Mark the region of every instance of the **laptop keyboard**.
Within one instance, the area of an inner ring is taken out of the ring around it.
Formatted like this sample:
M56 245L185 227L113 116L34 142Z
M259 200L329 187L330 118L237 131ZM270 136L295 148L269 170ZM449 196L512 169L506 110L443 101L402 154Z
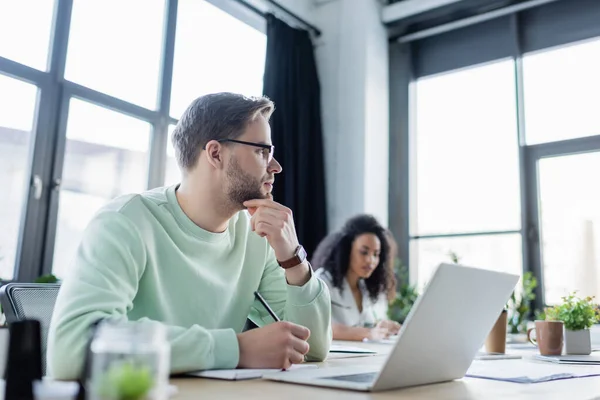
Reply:
M323 378L321 379L330 379L337 380L354 382L363 383L369 383L375 380L377 376L377 372L370 373L366 373L347 375L338 376Z

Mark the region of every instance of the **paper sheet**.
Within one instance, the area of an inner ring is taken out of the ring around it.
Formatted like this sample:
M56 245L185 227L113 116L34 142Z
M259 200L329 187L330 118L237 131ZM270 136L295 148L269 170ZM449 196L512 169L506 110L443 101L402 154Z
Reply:
M467 372L466 376L470 377L522 383L536 383L562 379L578 378L592 376L600 376L600 366L596 366L570 365L546 363L523 360L501 360L493 362L479 361L475 360Z
M520 355L512 354L490 353L482 352L478 352L475 357L475 360L496 360L515 359L519 359L523 357Z
M192 372L185 375L189 376L227 380L239 380L260 379L265 374L269 373L280 372L280 369L224 369L220 370L212 370ZM293 364L289 370L293 370L307 368L317 368L317 364Z
M393 335L388 338L384 339L377 340L363 339L363 342L368 343L388 344L395 344L397 341L398 337L397 335Z
M373 350L366 349L359 347L332 344L330 348L330 353L348 353L371 354L377 354L377 352Z
M600 365L600 355L574 355L552 356L544 356L536 354L532 357L537 360L550 362L554 363L565 364L573 364L596 365Z
M352 358L369 357L373 356L375 354L367 353L338 353L334 352L328 354L327 360L338 359Z

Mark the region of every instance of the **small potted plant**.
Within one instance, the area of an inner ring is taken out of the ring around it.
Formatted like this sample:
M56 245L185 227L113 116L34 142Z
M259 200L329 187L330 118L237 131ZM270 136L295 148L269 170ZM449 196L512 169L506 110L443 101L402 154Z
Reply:
M405 320L419 295L416 286L410 284L408 277L408 269L398 258L396 261L396 273L399 285L398 286L396 296L388 308L388 318L402 324Z
M546 315L551 314L553 318L562 321L564 325L565 353L572 355L589 355L591 352L591 341L590 328L600 320L600 315L597 304L594 303L594 297L589 296L584 298L577 297L575 292L572 293L562 298L562 303L551 308L546 311Z
M138 365L129 361L113 363L101 380L99 388L97 389L103 398L118 400L142 400L146 399L153 386L153 380L152 371L145 365Z
M527 272L522 276L521 285L522 285L520 294L518 296L516 291L513 291L507 305L509 315L508 316L509 333L513 335L522 334L527 331L527 321L531 314L531 304L535 297L535 293L534 291L538 283L536 279L531 272Z

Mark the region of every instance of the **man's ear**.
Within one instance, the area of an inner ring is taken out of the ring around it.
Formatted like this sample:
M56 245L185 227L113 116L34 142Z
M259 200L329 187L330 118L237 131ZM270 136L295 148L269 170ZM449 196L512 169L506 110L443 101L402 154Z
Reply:
M208 161L210 165L217 169L221 169L223 166L223 155L222 153L223 147L220 143L215 140L212 140L207 143L205 147L206 155Z

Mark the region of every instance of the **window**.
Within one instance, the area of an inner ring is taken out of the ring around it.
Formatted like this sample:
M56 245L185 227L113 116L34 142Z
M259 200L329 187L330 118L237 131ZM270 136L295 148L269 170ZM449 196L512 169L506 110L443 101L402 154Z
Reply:
M166 151L167 158L166 159L165 182L166 187L180 182L181 178L180 170L175 156L175 152L174 148L172 144L172 136L175 125L169 125L168 132L168 141Z
M390 122L397 134L390 155L401 179L391 181L390 193L398 208L392 214L391 228L404 242L402 260L409 263L411 281L422 286L440 262L451 262L450 252L456 253L464 264L511 272L531 272L537 280L533 307L537 311L561 301L561 297L573 291L583 296L600 296L600 184L596 184L600 161L600 27L596 22L600 13L600 2L587 1L585 7L578 7L572 2L553 2L495 19L420 38L414 37L391 44L391 107L399 112ZM411 89L410 110L406 110L406 88ZM466 5L465 12L479 13Z
M37 88L30 84L0 75L0 185L2 192L0 199L0 260L0 279L5 280L13 279L22 212L27 197L30 144L32 135L31 133L36 110Z
M212 92L231 91L249 95L261 95L266 49L266 35L214 6L203 0L180 0L178 4L178 14L170 113L172 117L179 118L190 103L197 97Z
M64 276L77 248L83 231L95 213L110 200L120 195L144 191L146 187L148 163L148 155L151 126L146 122L76 99L71 99L69 109L67 129L67 140L64 161L53 266L53 272L58 276Z
M513 66L511 60L421 80L417 82L416 148L417 218L413 220L412 232L418 235L445 234L484 231L520 229L518 151Z
M420 238L413 241L416 258L418 281L423 282L427 280L431 271L439 262L448 261L447 251L454 251L467 262L472 261L477 266L508 271L520 271L520 200L518 146L514 75L514 65L511 59L418 80L416 84L416 127L413 144L416 152L415 191L412 206L416 212L411 220L411 236ZM506 252L507 257L494 260L485 257L479 249L496 248ZM507 235L476 236L465 238L451 238L455 234L505 232ZM448 236L430 240L429 237Z
M600 151L591 153L545 158L541 159L538 164L540 194L541 236L542 264L544 281L545 299L547 304L555 304L561 301L561 297L574 290L578 290L579 295L600 297L600 183L596 177L600 167Z
M529 145L596 135L600 135L600 117L598 99L600 88L600 39L542 52L525 55L523 59L526 134L526 140Z
M47 69L52 22L55 4L54 0L37 1L31 0L5 1L0 1L0 56L10 59L17 62L43 71Z
M425 285L437 266L442 262L452 263L451 252L459 256L459 263L464 265L488 269L496 271L513 273L518 275L522 274L522 261L521 234L516 234L484 235L461 237L453 237L435 238L412 240L410 252L415 259L410 265L419 265L419 270L415 271L417 278L416 283L420 289Z
M159 83L160 60L162 46L165 0L74 0L73 7L65 76L69 80L110 95L154 110L157 105L157 91Z
M261 95L267 38L261 30L264 20L242 4L221 4L230 14L213 5L221 1L179 0L177 6L169 0L43 0L0 0L0 184L5 194L0 200L0 280L30 281L39 275L52 272L60 278L65 278L86 225L99 209L117 196L143 191L164 181L170 185L181 179L171 143L163 144L164 135L172 135L173 125L165 133L163 121L176 122L170 115L179 116L194 98L210 92L231 91L252 95ZM30 184L34 179L42 190L40 198L29 202ZM175 67L172 76L163 73L162 68L171 64ZM170 81L172 93L162 93L160 89ZM176 7L177 17L167 14ZM173 43L175 54L166 46Z

